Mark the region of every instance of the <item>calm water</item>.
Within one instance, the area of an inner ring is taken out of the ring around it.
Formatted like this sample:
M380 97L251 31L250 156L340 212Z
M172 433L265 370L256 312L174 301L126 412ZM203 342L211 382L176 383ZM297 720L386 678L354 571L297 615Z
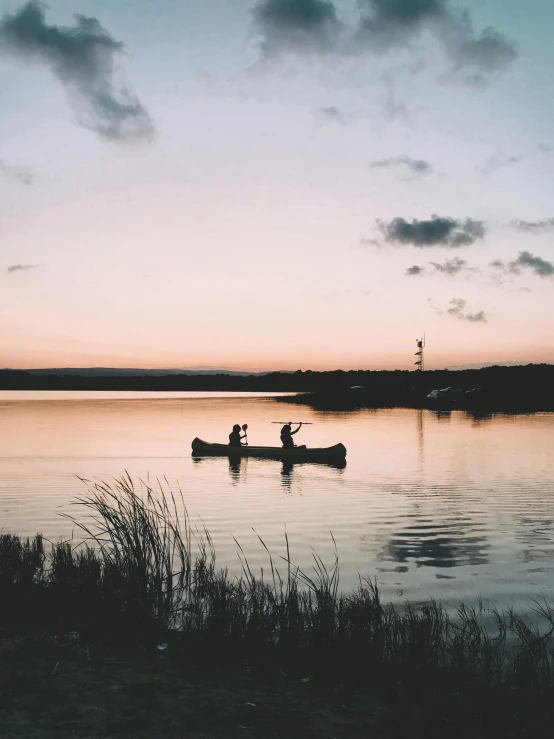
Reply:
M253 528L276 555L285 554L284 534L287 530L295 563L309 566L312 547L332 564L331 529L338 545L343 589L355 585L358 573L378 578L382 590L389 598L419 601L433 595L449 603L482 595L497 602L521 606L534 596L554 600L554 483L553 466L554 413L476 420L457 412L447 415L403 409L341 413L321 413L277 402L272 396L190 393L1 393L0 403L0 530L28 535L41 532L50 539L72 534L68 522L58 515L85 487L75 476L105 479L127 470L134 478L163 477L181 485L193 523L205 523L214 538L220 562L238 570L236 536L252 564L267 567L267 559ZM269 422L291 418L314 422L295 438L311 447L343 442L349 450L345 469L305 463L286 470L280 462L251 459L231 468L227 459L190 459L190 442L196 436L213 441L225 441L233 423L249 423L249 443L278 444L279 427Z

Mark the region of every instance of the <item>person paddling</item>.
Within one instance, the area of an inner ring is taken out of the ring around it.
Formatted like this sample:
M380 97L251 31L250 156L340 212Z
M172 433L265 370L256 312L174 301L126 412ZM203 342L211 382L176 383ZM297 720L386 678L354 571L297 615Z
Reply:
M246 432L241 437L241 426L236 423L233 427L232 431L229 435L229 446L236 447L242 447L242 439L246 438Z
M280 438L284 449L291 449L295 447L294 440L293 442L292 436L298 432L302 426L302 422L300 422L296 430L292 431L291 424L287 424L282 427Z

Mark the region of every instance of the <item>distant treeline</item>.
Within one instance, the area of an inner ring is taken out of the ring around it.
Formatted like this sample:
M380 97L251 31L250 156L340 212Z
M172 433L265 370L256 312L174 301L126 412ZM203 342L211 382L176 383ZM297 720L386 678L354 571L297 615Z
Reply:
M290 373L278 372L261 375L240 376L224 374L204 375L206 374L151 376L81 376L68 374L36 375L26 370L0 370L0 390L159 391L221 391L300 392L332 394L348 392L351 386L362 385L369 397L399 399L406 396L424 398L430 390L454 385L465 389L482 386L485 392L518 395L534 395L554 398L554 364L532 364L524 366L494 366L478 369L452 370L437 370L421 372L403 370L385 371L299 371Z

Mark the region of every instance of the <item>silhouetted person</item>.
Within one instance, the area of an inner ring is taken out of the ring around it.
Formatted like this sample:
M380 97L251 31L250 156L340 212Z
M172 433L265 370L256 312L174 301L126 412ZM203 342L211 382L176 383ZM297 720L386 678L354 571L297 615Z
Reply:
M241 428L239 424L235 424L232 431L229 435L229 446L236 447L241 447L242 445L241 440L245 438L246 434L241 435Z
M294 440L293 442L292 436L298 432L302 426L302 422L300 422L296 430L292 431L291 428L292 428L290 424L287 424L282 427L280 438L284 449L291 449L295 447Z

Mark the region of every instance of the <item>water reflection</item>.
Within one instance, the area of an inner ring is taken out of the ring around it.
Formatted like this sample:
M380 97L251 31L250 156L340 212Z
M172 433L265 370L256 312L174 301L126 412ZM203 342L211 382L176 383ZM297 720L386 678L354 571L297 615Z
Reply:
M233 455L228 457L228 466L231 483L234 485L238 484L242 478L246 479L247 466L249 458L238 455Z
M287 460L282 461L281 476L281 480L283 488L286 492L290 492L294 481L294 477L293 473L294 469L294 462Z
M440 410L431 410L430 413L436 417L439 422L449 422L452 418L452 410L442 409Z
M419 567L449 568L466 565L483 565L489 562L488 552L491 548L485 537L476 533L469 535L464 531L464 524L475 532L476 524L468 518L459 520L454 523L430 523L428 518L416 515L412 517L412 523L400 532L393 534L386 546L383 557L399 563L414 562Z
M191 520L206 522L222 565L236 565L236 536L253 566L267 567L266 554L251 530L260 531L272 552L283 553L283 523L287 528L296 564L309 568L313 548L327 561L332 561L334 551L328 532L332 529L341 559L341 586L346 590L356 586L359 573L378 576L385 597L394 597L399 587L407 598L441 597L447 592L467 601L484 592L492 599L551 596L554 555L554 458L552 454L554 414L511 417L504 414L490 417L458 411L397 409L320 412L302 408L302 419L317 422L303 430L302 442L314 447L325 447L341 441L348 448L348 465L305 464L248 458L190 458L190 443L195 436L225 443L227 429L239 418L248 418L252 443L276 445L274 421L283 411L274 399L261 397L169 396L107 398L91 393L78 400L2 401L0 436L0 525L3 530L32 535L39 531L52 540L72 533L57 512L84 491L77 477L108 480L128 470L134 479L169 479L174 488L182 488ZM454 587L444 578L456 576Z
M335 469L341 471L345 469L346 465L346 460L314 462L308 462L288 460L284 460L280 462L273 460L265 460L256 458L254 462L266 466L268 463L273 469L277 470L280 464L280 475L283 488L290 492L294 484L295 480L294 471L296 467L309 465L312 468L322 467ZM247 477L248 463L251 458L238 455L231 455L227 457L229 476L232 484L236 485L240 482L246 482ZM191 458L194 466L203 465L207 466L211 464L216 465L221 464L222 457L203 457L197 456Z

